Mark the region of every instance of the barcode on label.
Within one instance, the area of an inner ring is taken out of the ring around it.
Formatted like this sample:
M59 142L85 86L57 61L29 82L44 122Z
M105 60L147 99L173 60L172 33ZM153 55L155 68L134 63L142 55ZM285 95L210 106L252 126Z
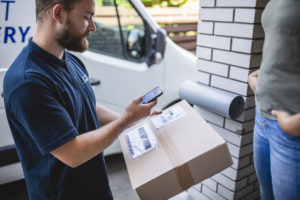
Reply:
M134 156L134 152L132 148L132 144L131 143L128 135L126 135L126 137L128 148L130 152L132 158Z
M141 139L142 139L144 147L145 147L145 150L147 150L152 147L150 143L149 139L145 131L144 127L142 127L138 129L139 134Z

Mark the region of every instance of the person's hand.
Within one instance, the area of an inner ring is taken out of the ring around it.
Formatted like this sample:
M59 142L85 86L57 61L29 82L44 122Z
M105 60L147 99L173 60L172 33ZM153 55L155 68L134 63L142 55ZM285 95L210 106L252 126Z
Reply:
M151 113L151 109L157 104L157 100L155 100L147 104L141 104L142 98L142 96L139 97L135 99L133 99L127 107L124 115L128 121L130 123L134 122L142 118L150 115ZM155 111L151 114L158 114L161 112L159 111Z
M249 75L248 80L249 85L252 90L254 94L256 94L257 82L259 71L259 69L253 72Z
M162 113L164 111L160 110L156 110L152 112L150 116L158 115Z
M293 115L290 114L284 111L273 110L272 109L271 114L277 118L280 128L285 132L291 135L296 137L300 137L300 113Z

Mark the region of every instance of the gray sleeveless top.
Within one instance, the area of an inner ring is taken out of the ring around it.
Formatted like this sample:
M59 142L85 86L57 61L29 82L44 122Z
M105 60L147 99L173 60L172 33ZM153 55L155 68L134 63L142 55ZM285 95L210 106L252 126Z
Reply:
M299 113L300 111L300 0L271 0L266 7L263 13L262 22L265 33L265 40L263 50L263 57L259 75L256 96L256 105L261 115L270 119L275 119L270 113L271 109L276 109L286 111L292 114Z

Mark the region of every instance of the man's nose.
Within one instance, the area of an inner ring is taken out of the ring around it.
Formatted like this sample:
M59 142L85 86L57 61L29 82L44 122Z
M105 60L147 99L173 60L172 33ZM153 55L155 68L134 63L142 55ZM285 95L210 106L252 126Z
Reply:
M96 27L92 18L89 20L89 26L88 27L89 31L95 31L96 29Z

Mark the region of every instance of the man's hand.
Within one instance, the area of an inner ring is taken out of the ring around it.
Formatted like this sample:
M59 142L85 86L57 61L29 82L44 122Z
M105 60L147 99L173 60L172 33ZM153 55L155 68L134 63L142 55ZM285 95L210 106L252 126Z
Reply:
M259 69L253 72L249 75L248 80L249 85L255 95L256 93L257 82L259 71Z
M134 122L142 118L150 115L151 113L151 109L157 104L157 100L155 100L147 104L141 104L142 98L142 96L139 97L135 99L133 99L127 107L124 115L128 121L130 123ZM158 114L160 113L158 110L151 114Z
M291 135L296 137L300 137L300 113L293 115L283 111L273 110L272 109L271 114L276 117L277 117L278 122L281 129L285 132Z

